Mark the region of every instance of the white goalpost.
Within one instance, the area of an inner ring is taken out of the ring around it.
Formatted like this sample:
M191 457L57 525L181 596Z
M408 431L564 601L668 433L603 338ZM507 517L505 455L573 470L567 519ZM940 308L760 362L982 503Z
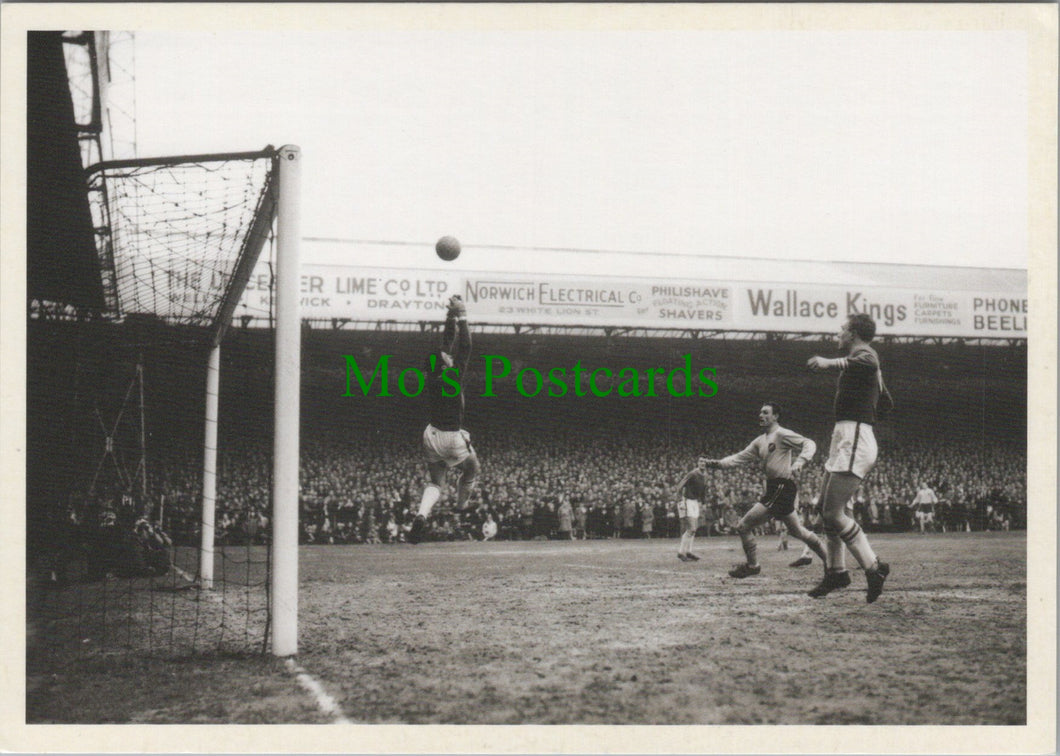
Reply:
M203 461L201 531L199 570L199 579L201 587L206 590L213 590L216 501L217 437L219 407L220 355L220 344L214 344L211 348L207 367L205 409L205 427Z
M300 230L298 200L300 193L300 149L289 145L278 150L278 169L281 200L278 207L277 234L277 264L275 290L275 367L272 554L270 618L272 653L277 656L290 656L298 652L298 555L299 437L301 337L300 298Z

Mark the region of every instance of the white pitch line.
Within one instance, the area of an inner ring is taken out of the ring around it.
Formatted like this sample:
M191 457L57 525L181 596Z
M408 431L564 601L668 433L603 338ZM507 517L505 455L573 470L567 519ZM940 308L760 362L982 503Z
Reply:
M178 575L190 583L194 583L196 587L200 588L198 596L202 597L205 596L208 600L219 604L223 603L223 599L211 590L202 590L195 577L175 564L170 565Z
M332 718L334 724L351 724L351 721L347 718L334 698L324 690L323 686L304 669L295 662L293 658L288 658L285 663L288 672L294 675L300 686L313 696L319 710Z
M189 582L195 583L195 577L189 573L185 571L175 564L171 564L173 570L181 577Z
M622 546L632 546L635 551L640 552L636 543L613 541L606 539L597 542L602 545L584 546L573 546L574 541L569 549L562 541L552 541L541 544L544 548L505 548L501 545L512 543L508 541L495 541L490 544L480 543L470 548L459 547L453 550L442 549L439 553L455 556L474 556L492 558L507 556L571 557L573 551L576 555L593 554L620 554L625 550ZM736 552L740 550L740 545L717 538L717 542L696 542L696 551ZM676 551L660 551L672 557ZM500 548L490 548L495 545Z
M524 556L531 555L544 557L546 556L569 557L570 555L566 550L562 549L513 549L511 550L484 550L444 551L439 553L446 555L459 556L479 556L491 558L509 556ZM608 551L604 549L587 549L591 553L604 553Z
M589 569L614 571L623 569L620 567L571 563L566 563L562 566L568 567ZM672 575L685 575L690 573L687 571L669 570L659 569L637 569L636 572L645 572Z
M622 548L594 547L573 547L569 550L561 545L554 548L530 549L490 549L485 547L480 549L442 550L436 553L447 555L458 556L476 556L492 558L507 556L524 556L531 555L543 557L560 557L569 558L574 551L577 555L590 554L622 554ZM719 546L700 547L697 551L737 551L738 546ZM668 556L674 556L676 552L662 552Z

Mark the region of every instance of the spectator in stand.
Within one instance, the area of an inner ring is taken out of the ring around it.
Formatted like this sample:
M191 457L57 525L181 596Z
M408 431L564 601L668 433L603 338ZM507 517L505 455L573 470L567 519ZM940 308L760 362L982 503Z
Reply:
M498 533L498 527L491 513L487 512L486 514L486 518L482 525L482 532L483 540L486 541L492 540Z
M548 540L552 529L551 525L552 515L551 504L543 500L536 500L533 511L533 536L535 540Z
M585 540L587 536L588 508L584 500L580 499L574 508L573 515L574 519L573 528L573 538L581 540Z
M632 538L637 537L636 528L636 524L637 506L635 501L627 495L623 500L621 507L621 537L626 538Z
M952 519L954 528L957 532L971 532L971 524L968 515L967 500L965 491L963 485L958 485L954 492L954 497L951 506Z
M535 515L535 502L529 498L525 498L522 502L520 512L521 538L524 540L532 540L534 537Z
M950 498L950 492L940 492L938 502L935 508L935 527L942 532L948 532L953 529L952 514L952 508Z
M573 512L571 504L567 497L563 496L556 511L557 523L557 538L561 540L573 540L573 533L574 529L573 520Z
M642 530L642 536L649 539L653 537L654 519L654 512L652 507L648 503L643 503L640 507Z
M654 537L658 537L665 538L672 537L668 530L669 526L668 515L668 508L664 502L656 495L655 498L652 516Z

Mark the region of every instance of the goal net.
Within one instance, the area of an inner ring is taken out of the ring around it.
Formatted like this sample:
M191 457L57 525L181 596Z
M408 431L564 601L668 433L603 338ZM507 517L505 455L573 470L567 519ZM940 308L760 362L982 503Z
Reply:
M34 302L30 308L28 426L29 602L30 637L35 644L92 649L118 646L166 655L213 651L277 651L276 629L283 635L281 653L293 653L292 573L291 543L297 532L297 255L294 198L297 194L298 148L268 148L257 152L104 162L87 170L87 185L106 308L89 316ZM252 273L258 286L266 289L271 330L241 328L241 301ZM277 359L296 364L291 385ZM275 446L278 426L286 434L285 445ZM286 502L278 514L273 508L278 495Z

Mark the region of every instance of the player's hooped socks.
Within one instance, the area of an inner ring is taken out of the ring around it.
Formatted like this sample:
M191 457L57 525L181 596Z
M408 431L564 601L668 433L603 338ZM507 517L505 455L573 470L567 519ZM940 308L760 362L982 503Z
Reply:
M848 521L842 524L839 533L839 537L846 545L862 567L868 571L875 565L877 558L863 531L856 521L851 518L842 518Z
M843 518L848 521L843 524L838 536L826 526L827 538L828 565L824 578L808 595L815 598L823 597L834 590L851 585L851 579L845 568L843 549L844 544L849 548L865 571L868 586L866 596L867 603L872 603L881 595L884 583L890 571L889 565L879 560L872 549L863 531L856 521L851 518Z
M833 527L827 521L824 526L825 534L825 549L826 553L825 566L825 573L819 584L809 591L808 595L814 598L820 598L835 590L847 587L851 582L851 578L845 566L845 548L843 542Z
M860 565L864 568L868 585L866 597L868 603L872 603L879 597L882 592L884 582L890 571L889 565L880 561L871 547L865 534L857 522L851 519L849 525L840 532L840 537L858 560Z

